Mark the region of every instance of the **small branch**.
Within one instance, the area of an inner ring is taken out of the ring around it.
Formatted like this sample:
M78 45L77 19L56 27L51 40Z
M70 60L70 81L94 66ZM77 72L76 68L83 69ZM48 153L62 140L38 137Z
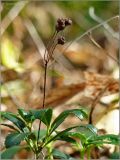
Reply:
M95 108L95 107L104 93L107 89L111 83L110 81L103 89L103 91L102 89L93 101L93 103L91 105L91 110L89 116L89 124L93 124L93 119L92 118L93 112Z
M90 39L94 45L100 49L101 49L105 52L108 57L109 57L117 63L119 64L119 61L116 59L106 51L104 51L106 50L102 48L97 42L92 35L92 33L90 32L87 34Z
M112 29L108 24L108 23L104 24L103 26L107 32L109 32L113 37L114 38L118 40L119 40L119 34ZM93 7L90 7L89 9L89 13L92 19L98 22L98 23L102 23L104 21L102 19L95 14L95 11Z
M110 105L106 107L108 108L104 110L106 111L103 111L100 115L99 114L95 120L95 123L94 123L96 126L97 122L99 122L105 115L114 110L119 110L120 108L119 106L117 107L118 106L114 107L114 105Z
M55 41L55 40L57 36L57 32L55 31L52 37L49 41L45 51L44 57L44 61L48 61L48 63L50 59L56 46Z
M47 57L48 61L51 59L53 59L52 55L57 45L57 43L55 44L51 47L50 52Z
M44 91L43 96L43 103L42 107L44 110L45 106L45 102L46 90L46 80L47 70L47 66L48 62L46 60L45 62L45 67L44 80L44 89L43 93ZM40 132L41 124L41 119L39 123L38 135L37 140L37 144L38 144L40 136Z
M46 90L46 81L47 69L47 61L45 64L45 68L44 81L44 90L43 103L43 110L45 106L45 102Z
M49 41L47 46L47 50L49 50L54 42L56 38L57 34L56 30L53 35Z
M45 103L46 91L46 83L47 69L49 61L53 53L56 46L55 42L54 42L56 38L58 32L54 32L53 37L52 35L52 39L50 39L50 40L46 49L45 48L44 61L45 65L44 80L44 84L43 89L44 87L43 94L43 100L42 109L46 108L45 107ZM39 122L38 135L37 140L37 144L38 146L40 136L41 124L41 119Z

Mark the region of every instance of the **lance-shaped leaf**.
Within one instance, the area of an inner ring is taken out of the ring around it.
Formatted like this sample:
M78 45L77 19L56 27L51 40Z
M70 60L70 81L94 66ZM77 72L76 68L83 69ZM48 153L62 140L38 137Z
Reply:
M41 120L45 125L49 126L50 122L51 122L52 114L52 109L48 108L48 109L34 110L32 110L30 111L33 116L34 116L34 120L37 119Z
M50 132L52 133L65 119L70 115L74 115L80 119L82 120L83 119L88 117L86 112L82 109L73 109L71 110L67 110L61 113L54 121L51 126L51 128Z
M87 142L86 141L86 137L82 134L79 132L73 131L75 132L66 132L61 136L61 140L63 138L64 140L64 137L67 141L68 142L73 143L77 143L77 141L72 138L77 138L83 143ZM71 139L75 141L70 141L69 142L69 137L70 139L71 140Z
M14 114L10 112L2 112L1 115L6 119L7 119L17 126L20 130L24 130L22 129L26 127L24 126L26 126L24 121L22 121L19 117Z
M71 130L76 128L80 126L74 126L69 128L68 128L60 132L56 132L58 133L50 139L49 140L46 144L46 145L52 141L58 140L61 136L65 134Z
M14 132L10 134L9 133L5 140L5 144L6 148L7 148L18 145L20 144L23 139L24 141L24 138L29 134L27 133L22 133Z
M97 136L97 127L96 129L93 125L89 124L86 124L88 125L82 125L77 128L77 132L78 131L85 136L87 140L93 138Z
M105 134L107 135L102 135L98 136L93 139L89 139L88 144L93 144L97 145L98 143L98 145L107 144L120 145L120 136L112 134Z
M19 132L20 131L16 130L18 129L13 126L8 124L0 124L1 125L8 127L13 130L15 130Z
M23 109L18 109L18 112L21 117L27 122L32 123L34 121L34 117L31 113L31 112L26 111Z

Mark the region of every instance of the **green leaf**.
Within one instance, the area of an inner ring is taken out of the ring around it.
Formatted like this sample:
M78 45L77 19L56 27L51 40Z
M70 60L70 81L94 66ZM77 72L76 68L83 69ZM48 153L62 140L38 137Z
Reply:
M51 132L50 130L51 133L65 120L68 116L72 114L76 116L77 117L82 120L83 119L88 117L86 113L83 109L74 109L70 110L67 110L61 113L54 121L51 126Z
M19 146L16 146L9 148L2 152L1 155L1 159L12 159L16 153L23 149L25 147L21 146L23 147Z
M32 123L34 120L34 116L30 113L32 112L28 112L23 109L18 109L18 112L21 117L27 122Z
M62 152L56 149L53 149L52 154L54 157L55 158L60 159L64 159L73 160L75 159L69 156L69 155Z
M44 116L45 116L46 121L46 125L49 126L52 118L52 109L48 108L46 111Z
M25 124L21 119L14 114L13 114L10 112L1 112L1 116L2 116L6 119L7 119L17 126L20 130L24 130L22 129L25 128L26 125Z
M63 135L59 137L55 140L59 140L68 142L74 144L76 144L76 140L75 140L72 138L66 135Z
M111 134L105 134L107 135L102 135L98 136L93 139L90 139L88 142L88 144L96 144L94 145L99 144L107 144L120 145L120 136Z
M29 134L27 133L22 133L14 132L12 133L7 135L6 139L5 140L5 144L6 148L7 148L18 145L20 144L23 139L24 141L24 138L27 137L25 136Z
M97 128L96 128L92 125L90 124L86 124L88 125L82 125L77 128L77 132L78 131L85 136L87 140L97 136Z
M74 126L69 128L68 128L60 132L56 132L58 133L48 141L47 144L51 142L52 141L58 140L59 138L60 137L69 131L78 127L80 126Z
M37 119L41 120L44 124L48 126L50 123L52 116L52 109L47 108L47 109L36 110L32 110L30 111L33 116L34 116L34 120Z
M7 124L0 124L1 125L8 127L11 129L15 130L19 132L14 126Z
M67 132L63 134L63 138L65 136L66 137L79 138L83 144L84 143L86 142L86 137L82 134L79 132L74 132L76 131L72 132ZM72 143L72 142L71 141L71 143Z

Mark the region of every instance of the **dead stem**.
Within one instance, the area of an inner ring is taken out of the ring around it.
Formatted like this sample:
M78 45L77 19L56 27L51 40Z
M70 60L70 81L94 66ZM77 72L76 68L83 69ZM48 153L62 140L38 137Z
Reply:
M54 46L55 41L57 34L57 32L55 31L52 37L49 41L47 46L45 50L44 59L44 61L48 61L49 63L49 58L47 58L51 56L50 55L49 56L51 48ZM52 53L53 53L53 52L52 51Z
M119 61L116 59L106 51L105 50L105 49L100 46L97 42L92 35L92 32L88 32L88 34L87 34L90 39L94 45L98 48L103 50L106 54L106 55L116 62L117 63L119 64Z
M43 102L42 109L46 108L45 107L45 103L46 89L46 80L47 70L47 66L48 62L46 60L45 62L45 67L44 80L44 85L43 98ZM40 119L39 126L38 133L37 142L37 146L39 141L40 135L40 131L41 125L41 121Z
M107 84L103 89L103 91L102 89L93 101L93 103L91 105L91 110L89 116L89 124L93 124L93 119L92 118L93 112L95 108L95 107L102 96L107 89L111 83L110 81L108 84L107 82Z
M56 46L56 43L54 47L54 44L56 42L54 42L57 35L57 33L55 32L52 37L52 38L48 44L46 51L45 49L44 60L45 65L44 68L45 68L44 71L44 84L43 89L44 87L43 94L43 100L42 109L46 108L45 107L45 103L46 91L46 83L47 71L47 67L50 59L53 53ZM37 144L38 146L40 136L41 126L41 119L39 122L38 135L37 140ZM52 50L50 53L51 48ZM48 54L47 52L48 50Z

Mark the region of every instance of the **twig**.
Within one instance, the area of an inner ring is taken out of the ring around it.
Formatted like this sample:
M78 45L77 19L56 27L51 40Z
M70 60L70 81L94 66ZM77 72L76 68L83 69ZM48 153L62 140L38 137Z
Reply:
M44 79L44 85L43 98L43 103L42 107L44 110L45 106L45 102L46 90L46 82L47 68L47 64L48 64L46 60L45 64L45 68ZM38 145L40 135L41 121L42 120L40 120L38 132L37 143Z
M49 63L50 51L52 48L54 44L55 39L57 35L57 32L55 31L52 37L49 41L47 46L45 50L44 59L44 61L48 61ZM48 51L49 51L49 52L48 53Z
M47 57L48 61L51 59L53 59L52 54L55 49L57 45L57 43L55 44L51 47L50 52Z
M42 109L46 108L45 107L45 103L46 91L46 83L47 69L48 64L51 57L53 53L56 46L55 42L54 41L57 35L57 33L55 32L52 37L53 38L49 40L53 43L51 43L49 41L49 46L48 44L47 49L45 49L44 60L45 65L44 69L45 67L44 78L44 84L43 89L44 87L43 94L43 100ZM38 131L37 144L39 143L40 132L41 128L41 121L40 119ZM45 58L45 56L47 52L47 56ZM47 50L48 48L48 52ZM42 116L44 116L43 114ZM51 47L50 45L51 44Z
M120 62L111 55L104 49L99 45L92 35L92 33L90 32L87 34L90 39L94 45L101 49L105 52L108 57L109 57L117 63L119 64Z
M102 23L104 21L102 19L95 14L95 11L93 7L90 7L89 9L89 13L92 19L93 19L99 23ZM103 26L106 30L108 32L116 39L119 40L119 34L116 33L108 24L108 23L104 24Z
M109 105L105 111L103 111L100 115L99 114L95 120L94 125L96 125L98 121L99 122L102 118L103 117L110 112L115 110L119 110L120 108L119 106L114 108L112 107L114 106L110 106L109 108Z
M107 82L107 85L103 88L104 89L100 91L98 95L97 95L93 101L93 103L91 105L91 110L89 116L89 124L93 124L93 119L92 118L93 112L95 108L95 107L102 96L107 89L111 83L110 81L108 84Z

